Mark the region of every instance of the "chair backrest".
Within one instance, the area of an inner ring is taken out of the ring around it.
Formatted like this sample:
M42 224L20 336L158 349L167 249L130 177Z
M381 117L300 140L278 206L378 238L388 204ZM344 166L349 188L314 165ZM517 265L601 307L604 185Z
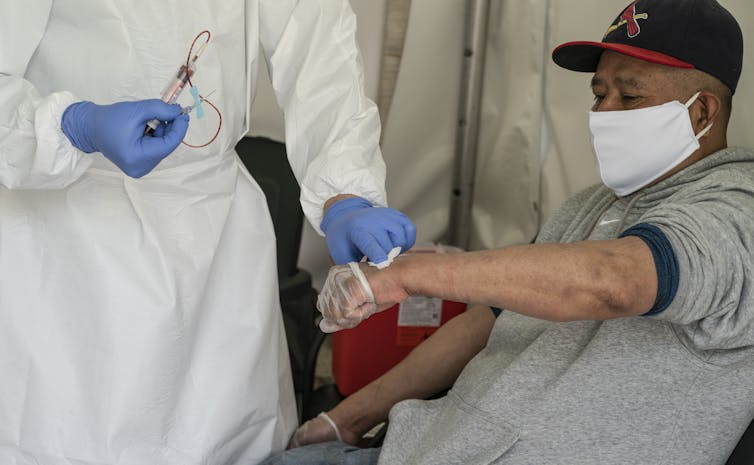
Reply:
M754 419L739 441L736 447L726 463L726 465L750 465L754 464Z
M248 137L241 140L237 145L236 150L243 163L265 193L272 219L277 239L277 252L278 272L279 280L297 274L297 264L300 246L303 223L303 212L299 201L300 193L300 188L288 161L284 144L264 138L254 137Z

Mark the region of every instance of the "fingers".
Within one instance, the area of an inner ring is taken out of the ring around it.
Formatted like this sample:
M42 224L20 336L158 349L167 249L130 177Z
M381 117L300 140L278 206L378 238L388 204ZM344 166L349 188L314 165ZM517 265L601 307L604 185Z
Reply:
M336 323L330 320L324 318L319 322L319 327L322 332L327 334L332 333L339 331L343 329L347 329L349 328L342 327Z
M184 138L188 128L189 120L188 115L179 115L161 131L162 135L158 137L156 132L154 137L143 137L141 140L141 146L145 157L152 159L158 162L174 151Z
M375 263L380 263L387 260L387 253L392 249L391 242L388 235L384 231L375 233L360 229L351 231L351 241L357 249L371 261Z
M369 303L359 307L355 310L350 311L347 316L340 317L336 320L325 318L321 319L319 325L320 329L325 333L331 333L346 329L351 329L356 327L365 320L377 312L377 306L373 304Z
M351 231L350 240L354 246L374 264L379 264L388 260L388 254L393 248L400 247L404 252L414 246L416 239L416 228L412 221L405 215L397 210L383 208L372 210L374 215L379 215L381 222L381 228L355 228Z
M172 121L168 123L164 133L161 137L165 139L167 143L177 147L185 137L189 126L190 118L188 114L182 114Z
M320 330L325 333L333 333L341 330L354 328L374 314L378 312L378 307L372 303L367 303L354 310L350 311L347 315L334 320L326 318L321 318L319 325Z
M398 221L401 225L404 232L404 244L395 244L401 246L404 251L408 250L414 246L416 241L417 230L415 224L405 215L401 213L401 219Z
M392 224L387 228L387 232L392 240L392 247L401 247L404 251L409 249L414 246L416 238L416 228L413 222L404 214L397 210L387 208L388 212L387 216Z
M168 123L162 122L160 122L156 129L154 131L152 135L154 137L162 137L164 136L168 126Z
M316 417L307 421L296 430L288 445L289 449L295 448L311 444L334 441L344 441L340 434L338 427L326 413L322 412Z
M146 100L138 101L138 110L143 123L156 119L160 121L171 121L177 118L182 112L182 107L177 104L169 104L157 99L150 99Z
M359 249L350 243L344 245L343 243L337 243L337 240L334 240L328 237L328 244L331 257L336 265L344 265L350 262L356 262L360 261L363 255Z
M337 266L332 268L329 274L317 301L317 308L323 314L323 319L320 323L320 329L324 332L333 332L341 329L354 327L377 311L372 291L364 274L356 263L350 263L345 266Z

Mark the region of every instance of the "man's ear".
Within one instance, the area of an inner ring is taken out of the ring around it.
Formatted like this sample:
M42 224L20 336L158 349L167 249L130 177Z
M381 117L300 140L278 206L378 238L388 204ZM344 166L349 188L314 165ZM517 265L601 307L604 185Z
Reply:
M697 99L691 106L689 110L694 133L698 134L708 126L713 123L719 123L718 119L722 107L722 103L720 98L712 92L702 91Z

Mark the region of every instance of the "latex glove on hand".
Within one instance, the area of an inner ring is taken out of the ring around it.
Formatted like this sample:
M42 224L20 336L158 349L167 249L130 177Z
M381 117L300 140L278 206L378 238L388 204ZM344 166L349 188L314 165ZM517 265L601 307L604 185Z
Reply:
M336 424L326 413L322 412L318 416L307 421L296 430L288 445L288 449L300 447L311 444L336 441L344 442L355 446L358 441L358 437L354 434L345 430L341 432L340 428Z
M121 102L109 105L99 105L86 101L78 102L71 105L63 113L61 125L64 133L75 147L86 153L100 152L127 175L134 178L142 177L151 171L163 159L175 150L183 139L188 128L189 116L183 114L180 105L170 105L158 99L129 102ZM146 123L154 119L164 122L155 131L154 136L145 136Z
M332 267L317 301L317 309L322 313L323 317L319 325L321 330L327 334L341 329L352 328L378 311L370 285L358 264L352 261L345 265Z
M353 262L358 262L365 256L372 262L378 265L386 262L390 251L399 246L404 252L414 245L416 237L416 227L406 215L392 208L375 207L364 198L354 197L338 201L327 209L320 226L325 235L331 256L337 265Z
M317 309L321 312L323 317L319 325L321 330L326 333L330 333L343 329L353 328L373 314L386 309L405 299L409 295L401 286L389 279L379 279L380 277L387 276L392 269L381 271L364 264L360 265L354 262L348 264L332 267L317 301ZM365 273L369 273L374 281L380 281L381 299L377 300Z

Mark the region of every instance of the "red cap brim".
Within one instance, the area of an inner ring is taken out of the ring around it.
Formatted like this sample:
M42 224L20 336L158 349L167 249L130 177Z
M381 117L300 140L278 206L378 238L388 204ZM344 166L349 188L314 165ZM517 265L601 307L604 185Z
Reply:
M601 55L605 50L609 50L653 63L674 67L692 69L693 65L668 55L646 49L623 44L613 43L582 41L575 41L562 44L553 50L552 57L556 64L564 68L575 71L590 72L596 71Z

